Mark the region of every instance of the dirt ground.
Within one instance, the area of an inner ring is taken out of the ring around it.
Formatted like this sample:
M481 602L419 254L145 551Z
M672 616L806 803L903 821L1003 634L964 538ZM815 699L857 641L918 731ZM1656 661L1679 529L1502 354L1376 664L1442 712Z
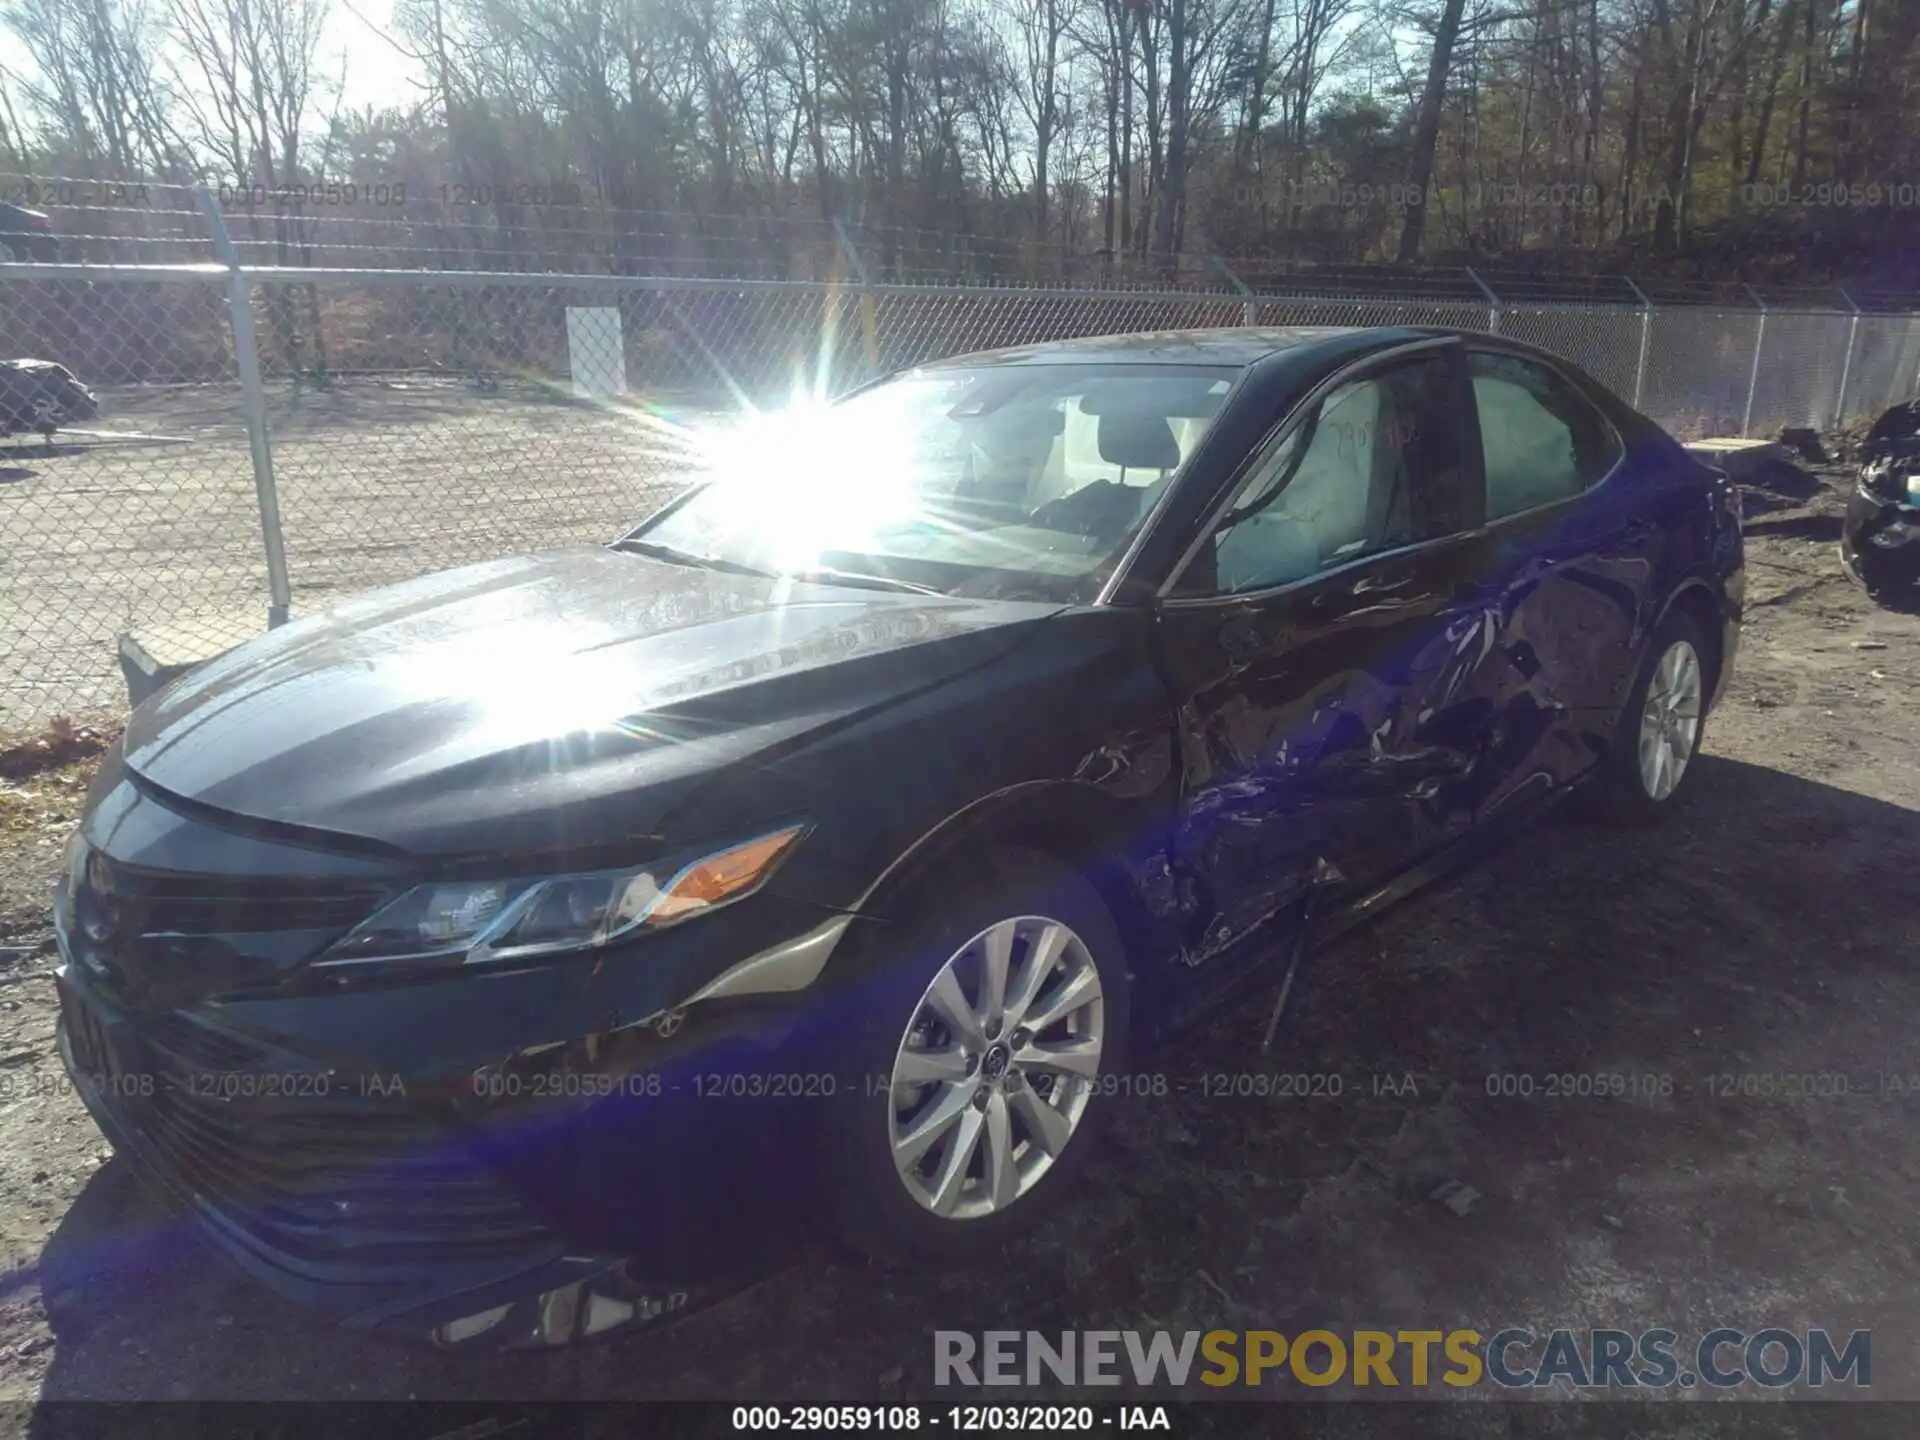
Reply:
M669 1329L543 1357L459 1359L338 1333L285 1306L226 1266L141 1191L70 1096L45 1093L55 1073L47 892L82 793L83 766L0 789L0 1069L13 1083L0 1113L0 1398L655 1398L933 1400L931 1330L1130 1328L1578 1327L1873 1329L1873 1395L1920 1399L1920 1124L1920 682L1920 617L1875 609L1841 577L1834 554L1845 474L1832 468L1800 493L1749 496L1749 619L1729 701L1713 720L1687 803L1661 830L1626 834L1561 820L1312 958L1271 1057L1259 1055L1264 999L1140 1066L1171 1079L1166 1097L1129 1100L1105 1136L1084 1196L988 1271L885 1272L827 1250ZM1491 1098L1487 1078L1569 1072L1671 1076L1672 1094L1638 1098ZM1339 1099L1207 1098L1201 1074L1279 1071L1340 1074ZM1846 1076L1852 1094L1790 1099L1736 1077ZM1447 1178L1480 1192L1463 1215L1427 1198ZM27 1406L0 1406L15 1429L32 1424Z

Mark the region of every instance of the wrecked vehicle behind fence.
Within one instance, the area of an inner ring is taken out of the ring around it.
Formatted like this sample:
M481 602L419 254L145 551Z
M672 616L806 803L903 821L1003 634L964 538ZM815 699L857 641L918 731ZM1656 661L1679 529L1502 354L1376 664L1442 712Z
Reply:
M36 431L49 441L58 428L97 418L100 408L94 392L62 364L44 359L24 358L0 362L0 436Z
M1840 548L1842 564L1851 578L1874 596L1912 586L1920 576L1920 402L1920 398L1889 408L1875 422L1862 446L1857 484L1845 517Z

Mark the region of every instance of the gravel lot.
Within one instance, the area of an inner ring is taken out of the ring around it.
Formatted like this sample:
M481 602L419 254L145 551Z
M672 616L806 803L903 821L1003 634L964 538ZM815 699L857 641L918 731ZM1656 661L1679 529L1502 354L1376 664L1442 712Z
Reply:
M825 1250L669 1330L550 1356L456 1360L320 1328L227 1268L141 1192L70 1097L33 1094L54 1072L47 891L82 790L84 766L46 773L0 792L0 1071L16 1081L0 1120L0 1398L660 1398L933 1400L931 1329L1432 1327L1572 1326L1874 1329L1873 1395L1920 1399L1920 1223L1912 1206L1920 1169L1920 977L1912 963L1920 918L1920 618L1874 609L1840 576L1833 548L1846 479L1836 468L1798 495L1750 495L1750 618L1730 700L1714 721L1687 806L1659 831L1628 835L1562 821L1314 957L1270 1058L1258 1054L1264 1000L1140 1066L1170 1077L1167 1096L1129 1101L1105 1138L1085 1198L986 1273L893 1274ZM1646 1098L1490 1098L1486 1077L1566 1072L1671 1075L1672 1095ZM1342 1075L1339 1099L1206 1098L1200 1075L1281 1070ZM1716 1076L1846 1075L1855 1094L1815 1099L1764 1098ZM362 481L369 505L407 506L406 476ZM1463 1216L1427 1198L1447 1178L1481 1192ZM0 1405L0 1423L25 1430L33 1410Z
M30 728L60 713L105 713L125 703L116 646L128 627L185 621L223 640L244 637L265 624L268 590L249 445L237 386L130 387L102 392L102 418L45 446L36 435L0 440L0 732ZM359 379L325 390L271 395L269 419L295 613L329 603L341 593L453 564L534 549L609 540L668 497L658 477L671 432L638 403L600 409L529 385L486 394L462 379Z

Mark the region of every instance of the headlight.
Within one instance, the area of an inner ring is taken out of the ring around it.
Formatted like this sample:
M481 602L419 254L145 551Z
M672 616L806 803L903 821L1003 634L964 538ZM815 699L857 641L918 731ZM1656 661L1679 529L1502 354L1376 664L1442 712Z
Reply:
M334 966L401 960L475 964L594 949L641 929L666 927L740 899L756 890L808 828L795 825L689 860L616 870L550 877L424 884L392 901L324 953L315 965Z
M1920 459L1884 455L1864 465L1859 473L1859 488L1869 499L1920 506Z
M1884 501L1898 499L1900 487L1895 483L1894 467L1891 457L1879 457L1862 466L1858 476L1858 489L1869 498Z
M76 827L67 841L64 859L64 902L67 916L72 916L75 912L81 888L84 883L86 867L91 856L91 848L85 838L84 827Z
M69 894L76 893L84 879L85 868L91 853L91 848L85 838L84 827L76 827L69 836L64 851L64 872Z

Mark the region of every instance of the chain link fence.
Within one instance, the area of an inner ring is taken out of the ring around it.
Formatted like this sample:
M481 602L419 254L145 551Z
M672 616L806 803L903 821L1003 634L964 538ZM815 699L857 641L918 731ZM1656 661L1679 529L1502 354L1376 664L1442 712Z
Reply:
M258 627L265 572L252 466L241 417L243 398L226 335L226 287L221 278L179 278L74 282L0 281L0 360L24 354L64 363L93 386L98 415L62 424L49 442L31 428L37 385L19 377L0 391L0 428L27 427L0 441L0 733L61 714L112 711L124 703L115 657L122 632L157 619L185 618L241 636ZM222 622L245 612L247 622Z
M0 445L0 733L125 708L118 646L134 629L205 651L261 631L271 606L311 613L350 592L471 560L609 539L673 494L689 428L747 404L778 404L798 392L832 394L884 371L970 350L1129 330L1242 325L1436 325L1502 332L1566 355L1681 435L1764 433L1872 413L1913 392L1920 363L1920 319L1905 315L1609 300L1573 303L1467 295L1255 293L1222 268L1212 289L1138 290L992 288L697 277L246 267L236 264L0 264L0 360L26 355L65 364L98 392L98 414L62 422L49 443L21 413Z

